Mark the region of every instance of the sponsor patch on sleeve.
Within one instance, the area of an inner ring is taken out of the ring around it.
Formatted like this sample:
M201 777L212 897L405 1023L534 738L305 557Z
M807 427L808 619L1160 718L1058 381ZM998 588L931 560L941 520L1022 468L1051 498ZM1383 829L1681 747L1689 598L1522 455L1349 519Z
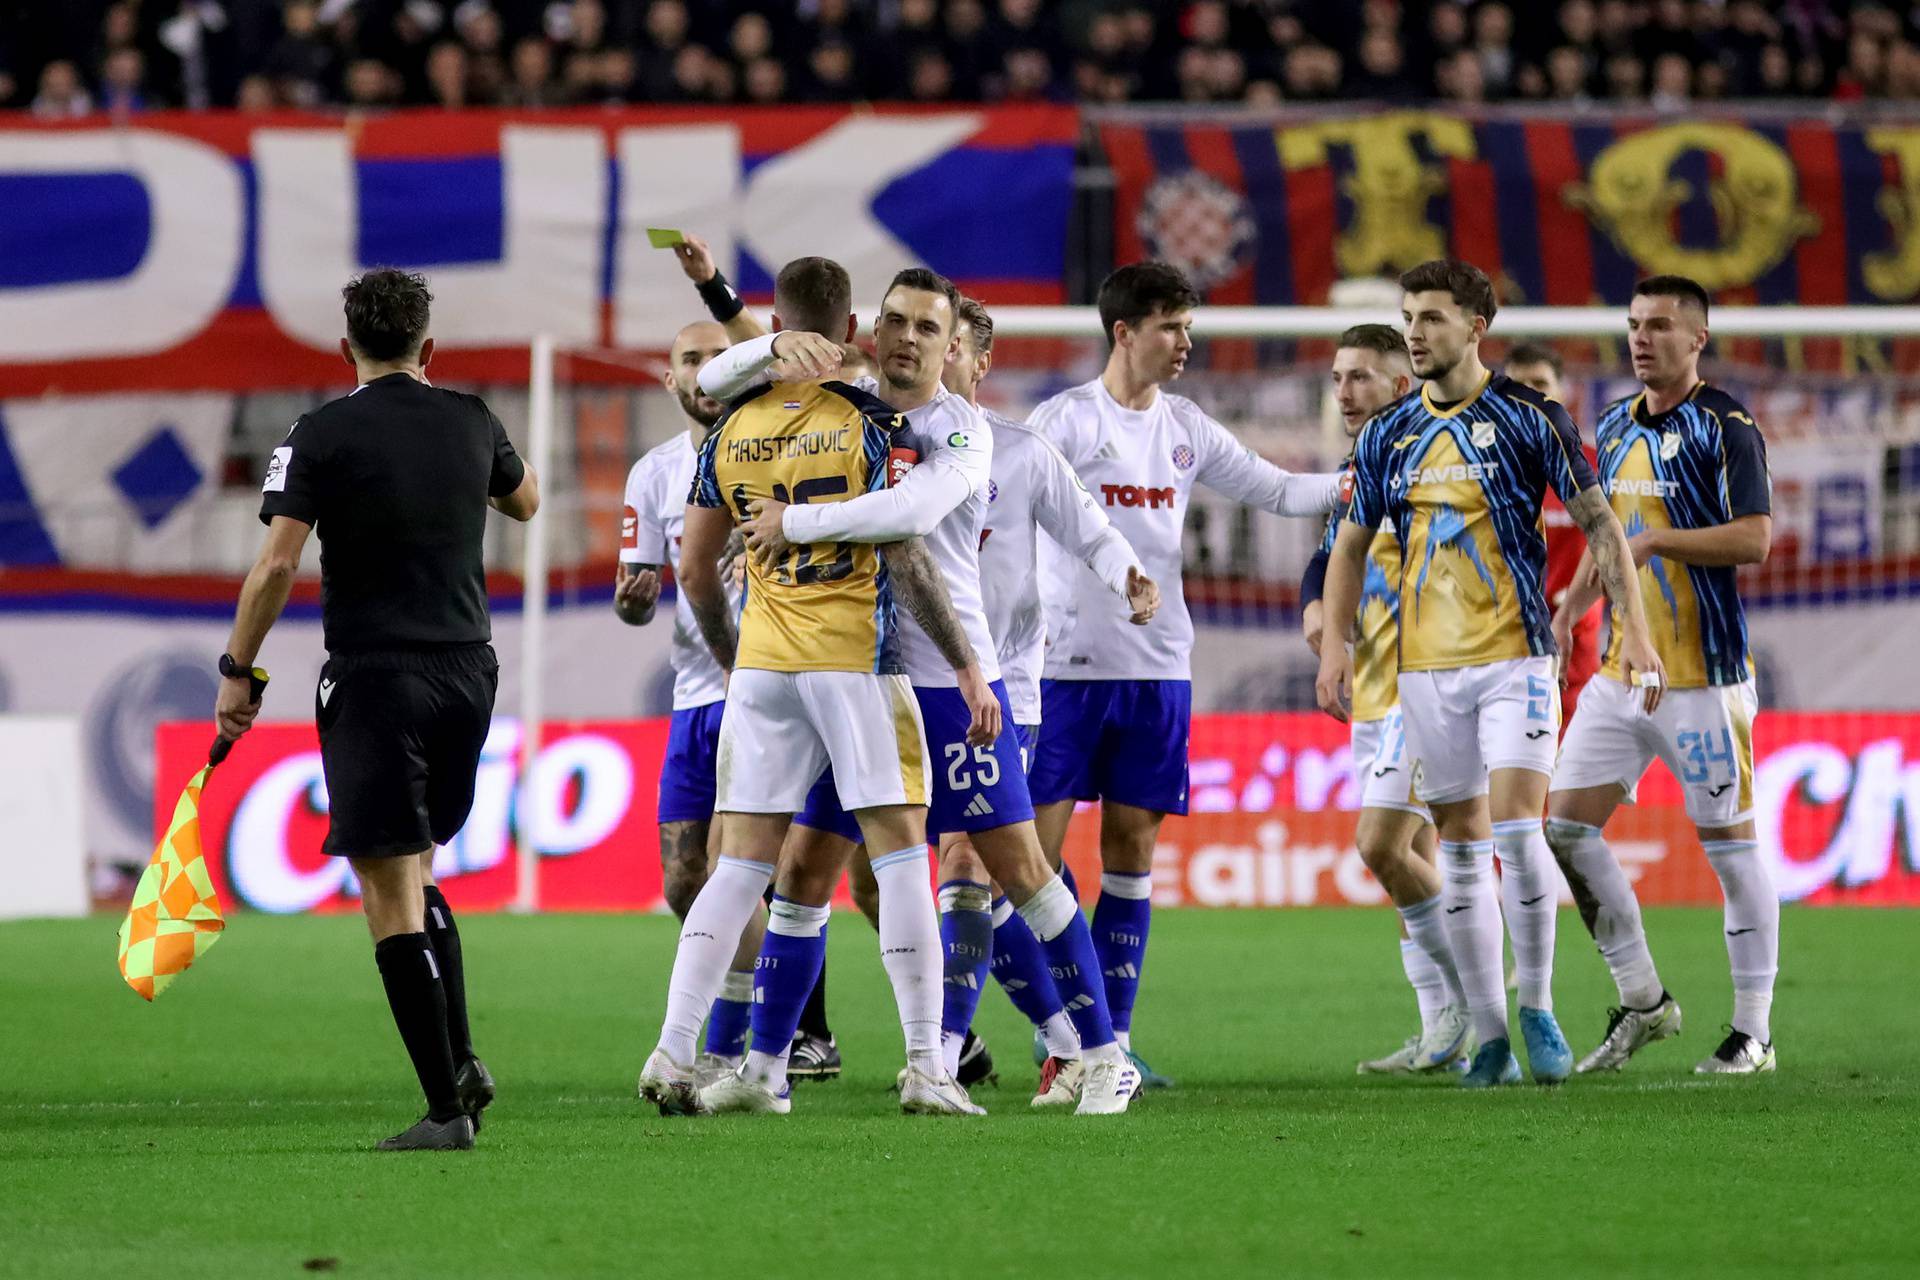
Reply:
M261 492L284 492L292 451L292 446L282 446L274 449L269 457Z

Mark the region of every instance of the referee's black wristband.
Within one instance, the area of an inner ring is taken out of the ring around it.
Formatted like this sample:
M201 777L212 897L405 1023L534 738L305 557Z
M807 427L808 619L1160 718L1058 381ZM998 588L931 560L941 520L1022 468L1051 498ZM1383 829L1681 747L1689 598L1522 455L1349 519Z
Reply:
M695 286L715 321L725 324L744 310L744 303L740 296L718 269L708 281Z

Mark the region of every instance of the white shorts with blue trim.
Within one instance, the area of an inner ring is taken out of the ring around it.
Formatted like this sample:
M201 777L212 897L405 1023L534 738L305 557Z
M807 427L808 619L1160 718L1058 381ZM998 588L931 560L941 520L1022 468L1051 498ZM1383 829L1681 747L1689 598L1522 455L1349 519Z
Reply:
M1645 713L1639 692L1610 677L1601 676L1586 685L1563 744L1551 787L1557 792L1614 784L1620 786L1628 802L1634 801L1638 782L1656 757L1663 761L1681 786L1688 818L1699 827L1716 828L1734 826L1753 817L1753 760L1751 730L1758 698L1752 681L1726 686L1667 690L1654 713Z
M1350 739L1353 767L1361 787L1363 809L1383 809L1411 813L1431 822L1429 811L1418 800L1414 792L1412 759L1406 748L1402 714L1397 706L1380 719L1352 722Z
M1532 656L1445 670L1402 672L1398 676L1399 702L1409 752L1415 762L1415 793L1426 804L1455 803L1486 794L1491 771L1514 768L1553 774L1560 720L1559 688L1551 656Z

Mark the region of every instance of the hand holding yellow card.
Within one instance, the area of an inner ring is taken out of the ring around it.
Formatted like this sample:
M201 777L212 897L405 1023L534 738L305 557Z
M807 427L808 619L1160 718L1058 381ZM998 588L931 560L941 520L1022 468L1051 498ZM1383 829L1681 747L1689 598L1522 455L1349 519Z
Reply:
M658 249L669 249L685 243L685 237L682 231L676 229L656 228L647 228L646 233L651 247Z

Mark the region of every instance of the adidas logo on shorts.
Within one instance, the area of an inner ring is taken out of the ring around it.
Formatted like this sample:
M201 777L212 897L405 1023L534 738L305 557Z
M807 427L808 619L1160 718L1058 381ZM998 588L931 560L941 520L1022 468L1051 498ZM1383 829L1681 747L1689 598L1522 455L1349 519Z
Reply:
M983 794L976 794L963 810L964 816L973 817L985 817L994 813L994 809Z

